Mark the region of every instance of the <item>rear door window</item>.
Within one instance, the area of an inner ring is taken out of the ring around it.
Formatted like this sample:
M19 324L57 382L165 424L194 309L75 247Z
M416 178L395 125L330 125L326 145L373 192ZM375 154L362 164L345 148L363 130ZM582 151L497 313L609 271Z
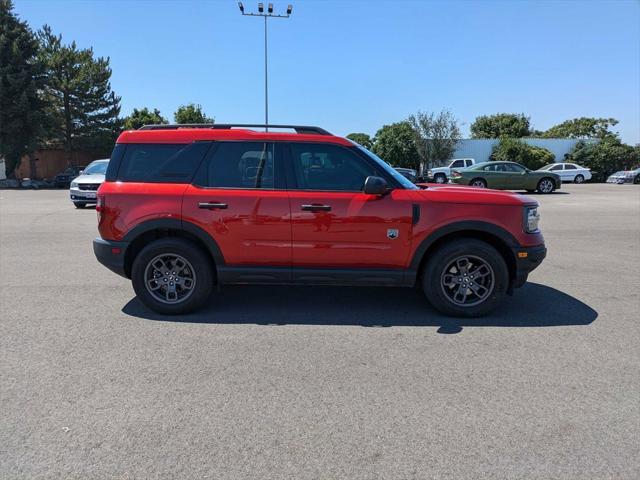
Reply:
M212 188L259 189L273 189L282 187L280 180L275 178L277 174L282 176L282 172L276 172L275 149L274 144L262 142L216 142L199 172L196 178L196 185Z
M118 173L118 180L125 182L163 183L190 183L199 165L210 146L210 142L195 142L190 144L131 144L127 145Z
M565 164L564 167L565 170L574 170L578 168L574 165L572 164Z

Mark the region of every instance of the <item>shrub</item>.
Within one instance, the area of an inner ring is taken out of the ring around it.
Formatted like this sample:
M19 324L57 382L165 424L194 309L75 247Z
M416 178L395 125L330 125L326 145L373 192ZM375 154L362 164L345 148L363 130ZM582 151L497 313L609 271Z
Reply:
M511 138L502 138L498 144L493 149L491 160L498 161L510 161L519 163L532 170L536 170L545 165L555 162L555 155L550 151L545 148L529 145L520 140Z
M618 171L633 168L640 163L640 149L622 143L616 138L606 138L597 143L580 141L574 148L568 157L568 161L572 162L591 169L594 181L605 181L608 176Z

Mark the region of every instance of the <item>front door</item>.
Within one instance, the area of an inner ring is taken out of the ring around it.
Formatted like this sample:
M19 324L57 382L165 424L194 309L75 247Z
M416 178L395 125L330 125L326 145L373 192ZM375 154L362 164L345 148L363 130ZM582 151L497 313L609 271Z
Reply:
M194 224L204 230L216 241L224 258L224 267L217 270L228 276L223 281L257 280L255 275L260 275L258 267L282 267L280 280L288 281L291 264L291 232L289 202L285 187L285 175L274 144L261 142L215 142L195 177L193 184L188 187L183 197L183 220ZM272 281L277 279L265 277L265 281Z
M290 143L290 175L294 178L288 179L292 227L292 261L295 280L296 269L320 268L351 269L400 269L405 266L410 249L410 239L412 223L412 205L406 190L396 189L383 196L365 194L362 190L367 176L384 176L379 167L365 158L356 149L330 144Z

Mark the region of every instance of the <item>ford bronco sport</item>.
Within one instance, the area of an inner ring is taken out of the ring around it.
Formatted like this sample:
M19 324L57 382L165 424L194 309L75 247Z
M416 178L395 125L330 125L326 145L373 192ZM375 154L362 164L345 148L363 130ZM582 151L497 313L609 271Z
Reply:
M420 287L433 307L448 315L472 317L489 313L505 295L524 284L530 271L538 266L546 254L543 237L538 228L538 206L535 200L516 194L462 186L431 186L421 190L371 152L345 138L334 136L320 128L300 126L269 126L281 131L255 131L260 125L152 125L121 133L114 149L103 184L98 191L97 208L99 237L93 242L96 258L111 270L131 280L138 298L151 309L164 314L183 314L203 306L217 284L315 284Z

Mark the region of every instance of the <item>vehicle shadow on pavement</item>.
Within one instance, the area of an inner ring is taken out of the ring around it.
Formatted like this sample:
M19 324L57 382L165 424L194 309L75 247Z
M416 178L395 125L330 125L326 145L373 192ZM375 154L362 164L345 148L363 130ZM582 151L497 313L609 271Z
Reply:
M553 288L535 283L528 283L509 298L494 312L486 317L475 319L450 318L440 314L428 304L419 290L402 288L299 286L226 286L216 293L207 307L193 314L176 316L161 315L148 309L135 297L121 309L127 315L150 320L192 323L278 325L357 325L365 327L403 327L438 326L438 333L449 334L458 333L465 327L546 327L590 324L599 316L595 310L573 297Z

